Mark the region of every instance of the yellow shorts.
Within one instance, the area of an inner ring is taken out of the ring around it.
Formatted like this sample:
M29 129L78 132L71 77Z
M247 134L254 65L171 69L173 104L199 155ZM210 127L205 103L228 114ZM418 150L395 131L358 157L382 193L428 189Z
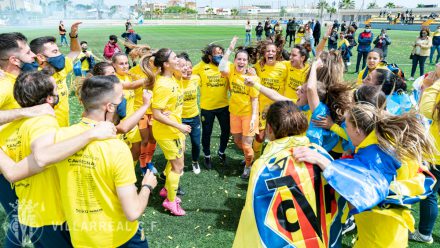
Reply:
M169 140L156 140L162 150L164 155L167 160L172 160L183 157L185 144L185 136L183 135L177 139Z
M149 127L147 126L152 126L153 119L153 115L151 114L145 114L139 122L138 125L140 130L141 129L145 129Z
M129 131L128 133L124 134L120 134L119 138L126 143L129 147L130 149L132 146L132 144L137 143L142 141L142 138L138 127L136 125L136 127Z
M251 116L239 116L232 114L230 114L230 121L231 133L234 134L241 134L244 136L248 136L252 137L253 136L258 132L258 118L254 124L254 127L252 131L250 129Z

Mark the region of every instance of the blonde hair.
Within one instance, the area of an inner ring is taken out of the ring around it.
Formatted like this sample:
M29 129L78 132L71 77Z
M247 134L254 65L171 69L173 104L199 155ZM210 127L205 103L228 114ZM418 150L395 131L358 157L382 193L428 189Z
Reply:
M154 86L155 80L157 73L154 72L156 71L160 71L155 69L151 62L154 58L152 54L146 54L148 55L144 55L140 60L140 67L142 71L146 74L146 88L152 90L153 86Z
M145 44L143 45L136 45L132 44L132 45L128 47L132 49L128 55L132 61L135 61L146 55L151 53L151 48L150 46Z
M349 111L348 121L357 128L361 130L366 134L369 134L375 130L380 148L391 156L395 156L400 161L406 159L417 160L420 164L424 161L434 161L433 156L436 150L432 136L426 133L422 123L416 112L411 111L402 115L393 115L382 109L377 109L373 104L363 103L355 104Z

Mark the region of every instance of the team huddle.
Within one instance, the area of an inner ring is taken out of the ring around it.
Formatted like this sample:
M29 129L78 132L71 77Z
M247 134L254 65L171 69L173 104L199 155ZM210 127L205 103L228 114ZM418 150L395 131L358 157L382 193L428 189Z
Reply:
M70 52L66 57L61 53L54 37L46 36L29 41L22 33L0 33L0 171L1 203L7 213L8 225L4 247L21 247L28 237L35 247L149 247L139 220L144 212L159 177L166 182L159 194L163 199L162 207L176 217L186 215L181 197L185 192L178 185L183 174L186 136L190 136L192 169L196 175L201 171L198 161L202 150L206 169L212 169L211 138L216 117L220 125L220 143L217 154L222 163L227 163L226 149L231 133L237 148L244 153L242 179L249 181L246 199L234 240L233 247L341 247L344 224L356 222L358 236L355 247L407 247L409 238L429 243L437 214L437 180L440 174L434 167L440 164L439 116L440 106L440 64L436 64L436 70L421 77L409 95L403 74L397 67L385 63L383 52L377 48L368 52L366 66L354 85L343 80L346 67L341 50L324 50L331 28L313 50L314 60L308 58L313 48L307 43L295 45L290 51L283 51L284 42L278 38L258 42L256 47L236 47L238 38L234 37L227 49L212 43L203 49L200 63L193 65L187 53L176 54L171 48L153 49L147 45L127 44L126 54L119 51L116 36L111 36L105 51L113 51L106 61L95 63L85 51L86 42L79 42L77 22L70 31ZM69 125L69 91L66 80L78 60L91 66L76 83L76 96L84 109L80 123ZM158 143L167 161L163 172L158 172L152 161ZM419 230L415 229L410 205L417 203L421 204ZM137 189L136 165L142 173L141 188ZM229 59L234 52L233 64Z

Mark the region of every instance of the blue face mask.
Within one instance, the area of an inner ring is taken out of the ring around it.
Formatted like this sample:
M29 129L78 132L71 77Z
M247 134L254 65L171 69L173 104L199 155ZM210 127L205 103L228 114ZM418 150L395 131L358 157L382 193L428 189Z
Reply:
M47 62L58 72L64 69L65 67L65 56L62 54L59 55L54 57L47 57Z
M212 62L216 65L218 66L219 65L221 60L222 60L223 56L223 55L217 55L212 57Z
M34 71L38 70L39 65L38 64L37 62L29 63L25 63L23 62L21 67L21 71L24 72Z
M122 119L126 117L126 108L127 102L125 98L124 97L120 104L118 104L116 112L118 115L120 119Z

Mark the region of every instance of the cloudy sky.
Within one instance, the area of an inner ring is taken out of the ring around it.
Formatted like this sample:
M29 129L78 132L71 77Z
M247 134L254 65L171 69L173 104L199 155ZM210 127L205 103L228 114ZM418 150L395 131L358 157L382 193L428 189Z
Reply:
M246 5L272 5L275 9L279 5L283 6L288 5L290 6L294 4L302 6L305 4L309 5L310 4L318 2L318 0L220 0L186 0L188 1L196 1L198 6L202 6L211 5L215 7L236 7ZM415 0L411 1L405 0L377 0L378 5L382 7L385 3L390 1L396 3L394 4L411 8L416 6L418 3L431 4L437 4L440 2L437 0ZM104 0L105 4L108 5L121 4L121 0ZM363 0L355 0L357 8L361 8ZM125 0L124 2L127 4L132 4L137 3L137 0ZM161 2L166 3L168 0L148 0L148 2ZM364 9L370 2L374 2L374 0L364 0ZM80 0L75 2L91 3L93 0ZM330 4L334 1L338 2L338 0L327 0ZM180 0L184 2L185 0ZM142 1L145 2L145 0Z

